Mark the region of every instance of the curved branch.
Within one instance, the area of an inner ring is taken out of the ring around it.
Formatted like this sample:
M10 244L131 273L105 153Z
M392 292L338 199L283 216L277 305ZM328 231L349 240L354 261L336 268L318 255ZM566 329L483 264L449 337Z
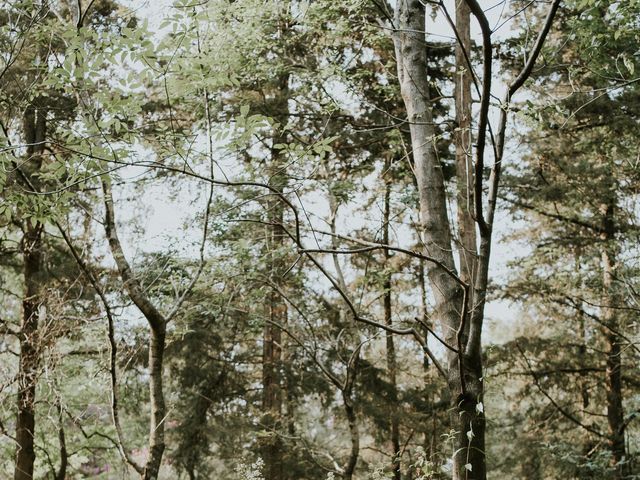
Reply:
M520 345L516 341L515 345L525 361L530 374L534 381L534 383L538 389L550 402L562 415L580 427L591 433L592 433L601 438L605 438L607 437L592 427L583 423L573 415L558 404L541 386L537 375L534 371L529 361Z

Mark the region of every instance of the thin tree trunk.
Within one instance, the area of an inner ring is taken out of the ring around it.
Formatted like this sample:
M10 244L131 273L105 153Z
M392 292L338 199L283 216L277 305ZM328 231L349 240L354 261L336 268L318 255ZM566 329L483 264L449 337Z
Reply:
M387 369L390 385L389 411L390 435L392 454L393 476L394 480L401 480L400 437L400 422L398 404L396 351L392 332L385 331ZM392 327L392 298L391 271L389 263L391 253L384 249L385 265L385 276L383 287L384 320L386 325ZM389 244L390 201L391 199L390 162L388 158L385 162L385 188L383 222L383 242L385 246Z
M146 480L157 480L165 447L164 436L164 426L166 418L166 409L163 386L163 363L165 347L166 331L166 323L162 323L159 328L152 328L150 333L149 352L150 397L151 411L151 417L149 439L149 455L145 467L143 477Z
M466 339L458 333L464 333L462 321L466 316L465 290L454 276L456 271L452 250L451 227L448 216L443 172L435 151L435 133L427 72L425 32L425 5L419 0L398 0L396 7L394 39L400 87L409 120L415 172L418 187L425 253L440 263L427 262L427 273L435 299L434 317L440 322L446 341L460 352L448 351L447 379L452 399L452 424L455 431L453 479L484 480L486 476L484 436L485 420L482 411L482 368L479 347L471 358L463 354Z
M272 195L267 202L268 220L267 254L269 258L269 270L270 280L275 287L270 292L268 298L268 314L269 322L265 322L263 337L263 423L269 434L265 439L263 447L264 473L265 480L281 480L285 478L284 461L284 448L281 436L283 425L283 392L282 363L282 331L278 325L286 325L288 317L287 305L278 290L286 290L286 283L283 277L287 267L283 254L283 249L286 239L286 234L283 226L285 209L281 199L276 195ZM267 114L277 119L284 126L288 119L289 76L286 72L278 78L273 98L267 103ZM280 150L272 147L269 168L270 183L278 192L283 193L287 182L285 163ZM286 134L278 132L272 137L273 145L287 143ZM282 29L288 28L285 24Z
M149 451L146 462L142 470L141 475L144 480L157 480L165 447L164 436L165 421L167 416L163 388L163 359L164 355L167 320L157 308L150 301L135 275L125 256L118 236L110 180L108 178L102 181L104 195L105 213L105 229L112 255L124 284L124 288L129 297L145 317L150 327L149 348L149 381L151 414L149 439L148 443Z
M580 368L586 368L589 364L590 357L587 353L588 338L587 325L585 320L584 309L580 301L580 310L578 314L579 335L580 341L578 348L578 364ZM590 374L586 371L581 374L579 382L582 407L581 421L585 424L589 423L589 417L588 408L590 404L589 385ZM583 429L582 452L585 458L592 456L594 444L591 433ZM577 465L575 474L586 480L594 478L594 473L589 469ZM577 277L581 277L580 264L582 255L579 248L576 253L575 268ZM581 281L581 288L583 286Z
M455 102L456 129L454 136L456 155L457 203L457 215L459 234L459 253L460 275L463 281L470 284L475 275L477 251L476 238L476 225L473 216L474 207L473 184L471 113L471 71L467 61L470 57L471 53L470 22L470 10L465 1L456 1L456 22L457 38L455 51L456 65L455 87L454 92ZM472 304L471 297L468 304Z
M471 69L469 62L471 55L470 12L468 4L464 1L456 1L456 24L457 37L455 53L456 60L455 97L455 109L457 128L454 137L456 153L457 199L457 214L459 237L459 259L461 280L469 285L467 304L474 305L473 293L475 289L474 281L477 274L477 246L476 225L474 217L475 201L473 190L474 181L472 156L471 105ZM463 358L464 366L468 373L468 395L458 405L464 414L460 416L460 411L453 413L453 419L458 425L459 432L466 434L468 446L475 442L473 451L467 451L465 456L457 455L455 461L455 471L460 478L485 478L484 443L484 414L478 411L478 405L482 403L482 367L480 353L476 352L472 358ZM466 322L463 334L466 339L469 335L470 322ZM468 472L467 467L473 469Z
M63 419L63 412L61 404L60 405L59 400L57 404L59 426L58 428L58 432L60 460L60 465L55 478L57 480L64 480L67 478L68 456L64 426Z
M42 235L43 225L28 218L24 223L24 232L21 247L24 265L23 270L25 290L23 301L23 313L20 336L20 348L19 369L17 378L18 390L18 410L16 424L16 459L14 476L15 480L32 480L35 458L34 442L35 424L35 399L40 353L38 343L38 330L39 318L45 311L42 304L41 291L44 274L42 264ZM31 105L25 110L23 127L27 148L25 164L29 176L41 168L46 130L46 112Z
M625 427L622 387L622 355L621 346L622 340L615 332L619 331L619 321L616 307L620 300L616 294L615 275L615 252L612 244L615 240L614 209L614 201L604 206L605 212L603 240L604 244L601 256L603 268L603 320L607 328L605 332L605 337L608 348L606 366L606 392L609 445L612 456L612 462L616 469L616 478L623 479L630 473L627 464L622 462L626 461Z
M38 278L41 273L41 250L40 234L38 226L30 226L25 233L22 244L24 263L25 295L23 302L23 316L20 335L20 352L18 382L18 410L16 426L16 449L15 480L29 480L33 478L33 471L35 459L34 443L35 421L35 398L39 360L38 333L38 324L40 304L40 287Z
M343 403L348 422L351 444L350 454L344 469L343 478L346 480L352 480L359 456L360 441L359 430L357 423L357 416L354 408L352 399L350 398L351 392L346 392L343 389Z

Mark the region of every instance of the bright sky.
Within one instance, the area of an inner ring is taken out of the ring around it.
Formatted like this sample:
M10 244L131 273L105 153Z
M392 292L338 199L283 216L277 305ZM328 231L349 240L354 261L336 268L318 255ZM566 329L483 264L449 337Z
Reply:
M205 186L193 184L193 189L184 189L184 193L176 197L170 197L167 193L167 188L161 185L154 185L146 187L141 197L137 197L135 202L128 202L129 208L121 209L120 220L135 219L140 232L144 232L141 237L131 231L129 236L123 235L128 254L134 256L138 253L164 249L169 245L178 246L186 252L193 251L193 245L199 241L200 225L185 226L195 218L194 211L200 211L200 203L197 199ZM524 254L515 244L502 241L507 228L502 225L511 225L512 221L504 210L499 210L496 215L495 245L493 249L491 271L492 278L498 281L504 278L507 271L507 262ZM499 341L510 328L501 328L508 324L511 328L518 315L517 309L507 303L494 301L487 305L486 310L488 321L488 335L484 337ZM171 11L172 0L127 0L122 3L136 10L141 17L148 19L151 30L157 29L163 17ZM491 25L500 27L496 33L497 37L509 36L511 22L505 22L509 10L508 1L497 2L486 11ZM443 37L453 38L453 33L441 12L434 18L428 18L426 31L442 40ZM354 228L354 216L344 215L338 227L347 233ZM321 201L310 200L311 208L320 219L327 213ZM479 42L479 30L476 24L472 21L472 37ZM500 97L505 86L497 81L493 92ZM453 17L453 0L445 0ZM120 191L120 199L127 193ZM507 147L507 160L509 160L509 147Z

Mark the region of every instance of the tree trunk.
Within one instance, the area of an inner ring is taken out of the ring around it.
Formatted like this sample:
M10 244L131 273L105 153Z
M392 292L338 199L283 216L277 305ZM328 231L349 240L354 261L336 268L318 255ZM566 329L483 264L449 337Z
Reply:
M150 326L149 349L149 381L151 414L149 439L148 443L149 453L144 467L134 466L145 480L157 480L165 447L164 436L164 431L167 413L165 404L163 388L163 359L164 355L167 320L157 308L152 304L135 275L125 256L117 232L117 226L115 218L113 197L109 178L105 178L102 183L104 195L105 215L104 225L110 249L123 283L125 291L144 316Z
M24 261L25 296L23 302L23 316L20 337L20 352L18 382L18 411L16 427L16 451L15 480L29 480L33 478L33 471L35 459L34 443L35 421L35 393L37 381L37 372L39 364L38 327L40 301L41 247L39 225L27 229L23 238L22 246Z
M55 476L55 480L66 480L67 476L68 459L68 455L64 425L63 410L59 400L57 404L59 426L58 429L58 437L60 449L59 448L60 458L60 464Z
M393 333L386 330L386 353L387 369L390 385L389 409L390 435L392 454L393 476L394 480L401 480L400 437L400 423L398 403L397 380L397 369L396 354ZM383 300L385 325L392 327L392 297L391 272L389 262L391 253L384 249L385 265L385 277L383 285ZM388 246L389 242L390 202L391 198L390 162L387 158L385 162L385 174L387 178L385 182L384 210L383 215L383 243Z
M603 240L604 246L601 254L603 270L603 310L602 315L604 324L608 327L604 332L606 341L608 347L606 365L606 394L609 446L612 457L612 463L616 468L616 478L623 479L630 473L626 463L625 426L621 375L622 371L622 355L621 346L622 340L615 332L619 331L619 321L616 308L620 301L616 293L615 276L615 252L612 244L615 240L614 209L614 201L603 207L605 211Z
M150 392L151 415L149 439L149 452L143 475L144 480L156 480L158 477L164 451L165 447L164 436L164 426L166 419L166 410L163 387L163 360L165 347L166 329L166 324L162 323L159 328L152 328L149 343L149 358Z
M23 301L23 315L19 340L20 345L19 371L17 376L18 392L18 410L16 424L16 459L14 476L15 480L32 480L35 458L34 442L35 424L35 399L39 361L38 331L39 317L44 314L44 308L42 304L41 291L43 281L42 252L42 225L27 218L24 223L24 232L21 244L24 265L23 270L25 290ZM25 142L27 146L25 165L26 175L30 176L40 169L46 133L46 112L31 105L25 110L23 127Z
M343 476L344 480L352 480L359 456L360 441L358 425L357 424L357 416L354 409L352 400L350 397L350 392L347 393L343 390L342 394L344 407L348 422L351 444L351 448L349 457L345 466Z
M452 400L452 423L455 431L453 479L484 480L486 476L484 439L485 421L481 407L483 390L480 351L476 348L472 358L463 354L466 341L465 335L458 335L462 320L467 315L465 292L456 276L456 268L453 260L451 230L447 212L446 196L443 172L435 151L435 134L427 73L425 34L425 5L419 0L398 0L396 7L394 39L400 86L409 121L415 173L418 187L423 239L425 253L439 263L427 262L427 274L435 300L434 316L441 325L446 341L461 353L448 351L447 378Z
M460 276L464 282L471 283L476 271L477 246L476 241L476 227L473 215L474 208L473 185L472 139L471 122L471 107L472 103L471 92L471 68L468 63L471 53L470 22L470 10L465 1L456 1L456 22L457 38L455 51L456 65L455 87L454 91L455 103L456 129L454 133L454 138L456 153L457 207ZM471 305L472 299L468 299Z
M268 315L269 321L265 323L263 335L263 424L269 435L265 437L263 446L264 474L265 480L281 480L285 478L285 474L283 458L284 450L281 434L283 427L283 405L282 332L279 326L287 323L288 316L287 305L278 290L286 290L286 283L283 277L287 267L283 251L286 235L283 225L285 207L278 195L272 194L266 203L268 220L267 245L268 265L270 280L274 286L268 295ZM279 76L275 85L273 97L267 101L266 114L271 116L284 126L288 120L289 74L285 73ZM272 147L270 152L271 156L268 168L270 183L279 193L283 193L287 183L284 160L280 150ZM287 143L286 133L276 132L272 138L273 145ZM289 28L284 24L283 29Z

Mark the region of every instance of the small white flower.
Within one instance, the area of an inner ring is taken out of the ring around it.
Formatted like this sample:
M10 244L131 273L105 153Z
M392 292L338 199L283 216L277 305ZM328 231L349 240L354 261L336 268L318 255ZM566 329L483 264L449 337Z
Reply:
M262 471L264 464L263 460L259 457L253 464L249 466L245 464L238 464L235 470L240 477L240 480L264 480L262 475Z

